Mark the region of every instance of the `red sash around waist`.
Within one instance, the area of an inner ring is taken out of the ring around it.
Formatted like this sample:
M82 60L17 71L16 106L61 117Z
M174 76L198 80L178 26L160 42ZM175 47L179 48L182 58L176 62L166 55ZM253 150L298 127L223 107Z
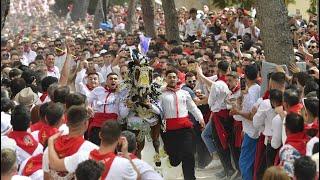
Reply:
M264 143L265 137L261 132L260 134L257 145L256 146L255 160L254 165L254 175L253 179L256 180L257 180L258 176L257 176L261 165L265 158L265 147Z
M117 114L113 113L95 113L93 118L90 119L89 127L88 128L88 132L90 132L90 131L93 127L97 127L101 128L104 122L107 121L114 120L112 121L117 120L118 116Z
M170 118L166 119L166 130L168 131L180 129L187 128L191 128L193 127L193 123L190 120L188 116L187 117L175 118Z
M228 148L227 138L228 139L229 134L225 131L224 127L221 122L220 119L223 118L225 119L228 118L229 114L229 111L227 110L221 110L218 112L212 112L213 128L215 128L221 144L224 150Z
M235 135L235 147L240 148L242 143L242 122L240 121L234 121L233 127Z

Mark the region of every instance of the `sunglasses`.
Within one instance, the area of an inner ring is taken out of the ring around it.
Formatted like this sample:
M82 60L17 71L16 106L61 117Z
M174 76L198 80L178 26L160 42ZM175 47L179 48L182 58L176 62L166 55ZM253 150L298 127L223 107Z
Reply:
M94 44L92 43L86 43L86 45L90 46Z
M308 48L309 48L313 49L317 47L315 46L308 46Z
M61 46L63 45L61 44L56 44L56 46L60 47Z
M308 29L310 27L314 27L314 25L307 25Z
M188 83L196 83L196 80L191 80L193 81L188 81Z

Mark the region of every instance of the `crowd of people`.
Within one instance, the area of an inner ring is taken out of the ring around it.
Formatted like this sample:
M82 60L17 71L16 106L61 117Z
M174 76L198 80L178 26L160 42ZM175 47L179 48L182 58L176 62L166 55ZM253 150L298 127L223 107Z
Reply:
M255 22L255 12L232 7L217 11L210 10L206 5L202 10L181 8L177 10L181 44L174 40L166 40L164 13L161 8L155 10L156 37L150 39L144 58L133 58L142 54L138 53L143 48L141 43L144 27L141 8L137 7L135 12L136 20L130 33L125 31L128 6L112 6L109 11L108 18L112 28L94 28L92 16L77 22L71 22L68 18L55 16L49 9L50 2L30 0L26 1L13 1L8 20L2 34L1 43L1 179L112 179L150 179L155 180L164 178L156 169L162 166L158 147L162 144L170 165L175 167L181 164L184 180L195 180L195 170L212 170L214 179L273 180L316 180L319 176L319 43L317 15L311 14L307 21L299 15L290 16L288 21L296 60L286 69L277 65L268 74L265 81L262 77L262 65L265 60L263 42L260 37L259 22ZM139 85L159 84L161 91L157 100L148 95L141 104L153 114L152 118L142 118L143 110L133 115L134 102L127 98L128 89L124 85L131 78L137 78ZM145 142L145 136L151 136L156 152L153 165L144 161L142 152ZM133 60L144 61L144 67L150 67L148 73L144 73L142 64L138 76L131 77ZM24 12L24 6L30 6L35 4L35 9ZM144 132L145 128L149 129L148 135L139 133ZM267 84L266 90L260 87L263 83ZM28 22L33 15L35 20ZM305 65L303 69L298 63Z

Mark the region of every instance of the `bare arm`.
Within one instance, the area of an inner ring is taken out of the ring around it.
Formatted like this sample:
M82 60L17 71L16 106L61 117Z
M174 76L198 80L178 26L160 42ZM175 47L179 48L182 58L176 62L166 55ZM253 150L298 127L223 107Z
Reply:
M64 163L64 159L60 159L54 148L54 143L55 139L59 137L61 134L61 132L58 133L52 136L48 139L48 150L49 164L50 168L51 168L57 171L67 171L67 170Z

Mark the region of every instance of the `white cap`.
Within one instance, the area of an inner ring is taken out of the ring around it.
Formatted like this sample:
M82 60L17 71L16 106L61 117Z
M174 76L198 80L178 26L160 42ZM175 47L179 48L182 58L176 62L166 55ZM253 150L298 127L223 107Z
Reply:
M141 11L142 10L141 7L137 7L136 10Z
M93 58L97 58L100 57L100 54L97 54L97 53L93 55Z
M107 50L103 49L99 52L100 54L101 55L107 53Z

